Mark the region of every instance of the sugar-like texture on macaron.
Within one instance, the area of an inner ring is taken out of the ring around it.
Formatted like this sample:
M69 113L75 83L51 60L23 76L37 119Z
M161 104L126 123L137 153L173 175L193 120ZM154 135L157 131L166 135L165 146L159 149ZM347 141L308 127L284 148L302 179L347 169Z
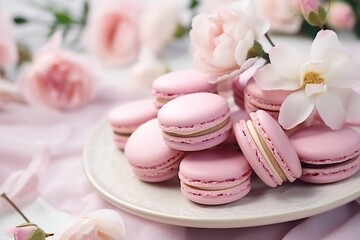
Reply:
M177 98L167 103L159 110L158 115L159 124L163 132L163 136L167 144L172 148L187 151L197 151L213 147L225 141L232 131L232 122L230 116L230 110L227 102L225 98L219 95L211 93L192 93Z
M224 148L215 148L191 153L184 158L180 164L179 171L179 177L181 181L181 192L190 200L197 203L209 205L218 205L233 202L243 197L249 193L251 187L250 184L250 178L252 170L240 151Z
M266 112L262 110L258 110L258 111L250 113L251 120L246 121L242 120L238 123L234 124L234 132L240 147L246 158L254 171L264 183L271 187L276 187L283 184L283 182L292 182L301 176L301 167L299 159L295 150L286 134L277 122Z
M109 112L108 116L108 120L112 127L114 134L114 139L116 144L120 149L124 149L126 143L130 135L142 124L146 122L151 119L156 118L158 110L154 105L151 99L143 99L124 103L116 107Z
M311 183L329 183L343 180L355 174L360 168L360 133L349 127L344 127L337 130L333 130L324 125L315 125L301 130L296 133L290 138L294 147L297 152L302 163L302 173L301 180Z
M207 92L216 93L217 91L216 84L209 83L214 77L205 73L198 71L194 69L188 69L186 70L180 70L167 73L155 79L152 85L152 94L155 99L154 101L156 106L160 108L166 103L173 99L187 94L199 92Z
M143 181L152 182L158 182L167 180L177 175L180 161L184 157L185 152L170 148L163 140L161 129L159 128L157 119L153 119L139 126L130 137L125 147L124 153L136 176Z

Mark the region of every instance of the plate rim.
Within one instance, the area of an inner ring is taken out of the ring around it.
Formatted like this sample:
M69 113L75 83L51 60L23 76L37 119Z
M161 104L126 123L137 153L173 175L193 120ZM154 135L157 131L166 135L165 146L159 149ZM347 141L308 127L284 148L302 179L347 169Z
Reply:
M360 189L355 189L344 196L343 195L326 202L326 204L319 205L318 203L301 209L294 210L290 210L290 212L280 212L277 214L272 214L254 215L247 218L241 218L213 219L198 219L186 217L177 217L177 216L164 213L160 213L153 210L145 209L141 207L135 206L123 200L117 198L103 189L92 174L90 168L90 161L87 161L87 150L94 136L103 129L110 126L106 121L99 124L87 140L82 152L82 164L85 175L89 182L104 199L116 207L121 209L136 216L162 223L185 227L206 228L236 228L260 226L285 222L296 220L312 216L331 210L348 203L360 197Z

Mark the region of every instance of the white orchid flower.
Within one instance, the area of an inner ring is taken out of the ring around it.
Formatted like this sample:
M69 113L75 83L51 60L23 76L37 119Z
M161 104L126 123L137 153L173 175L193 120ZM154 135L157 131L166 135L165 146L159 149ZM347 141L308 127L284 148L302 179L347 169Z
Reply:
M360 83L360 63L347 54L342 50L341 45L335 32L328 30L321 30L315 38L311 48L310 59L306 61L300 52L296 49L281 46L272 48L269 54L271 63L258 70L254 77L256 81L262 89L267 90L283 89L284 90L297 90L286 98L280 109L279 122L285 129L290 129L303 122L316 110L326 125L333 129L337 129L342 127L344 123L360 124L360 95L354 90Z

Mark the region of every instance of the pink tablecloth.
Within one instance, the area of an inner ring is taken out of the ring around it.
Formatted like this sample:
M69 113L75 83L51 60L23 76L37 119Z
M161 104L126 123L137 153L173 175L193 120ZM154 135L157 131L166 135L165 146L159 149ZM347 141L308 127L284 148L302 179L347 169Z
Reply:
M92 103L78 110L62 113L47 112L27 106L15 105L8 106L0 112L0 157L1 161L0 174L0 184L14 171L26 168L34 151L36 142L40 140L49 144L51 148L51 160L46 170L40 177L41 196L52 205L57 208L75 214L79 214L100 208L113 208L102 199L87 181L82 170L82 149L86 140L98 124L104 120L108 111L115 105L138 96L135 94L129 94L120 89L102 89L99 97ZM127 240L134 240L184 239L193 240L204 239L208 240L223 239L302 239L359 239L360 233L360 205L355 201L333 210L307 219L267 226L249 228L229 229L202 229L178 227L154 222L131 215L118 209L125 222Z

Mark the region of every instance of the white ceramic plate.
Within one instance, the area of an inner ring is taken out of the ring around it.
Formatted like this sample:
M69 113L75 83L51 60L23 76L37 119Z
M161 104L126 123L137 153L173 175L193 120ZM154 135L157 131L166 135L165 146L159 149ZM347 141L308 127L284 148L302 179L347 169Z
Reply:
M273 189L266 186L255 178L252 185L252 189L247 196L233 203L220 206L203 206L188 201L181 193L178 180L174 179L163 183L151 184L140 181L135 177L122 152L117 149L113 142L111 127L107 124L102 124L94 133L84 148L83 161L85 172L90 182L102 196L117 207L136 215L159 222L183 226L213 228L227 228L256 226L288 221L311 216L340 206L360 197L360 173L344 181L332 184L322 185L312 185L300 182L289 184Z

